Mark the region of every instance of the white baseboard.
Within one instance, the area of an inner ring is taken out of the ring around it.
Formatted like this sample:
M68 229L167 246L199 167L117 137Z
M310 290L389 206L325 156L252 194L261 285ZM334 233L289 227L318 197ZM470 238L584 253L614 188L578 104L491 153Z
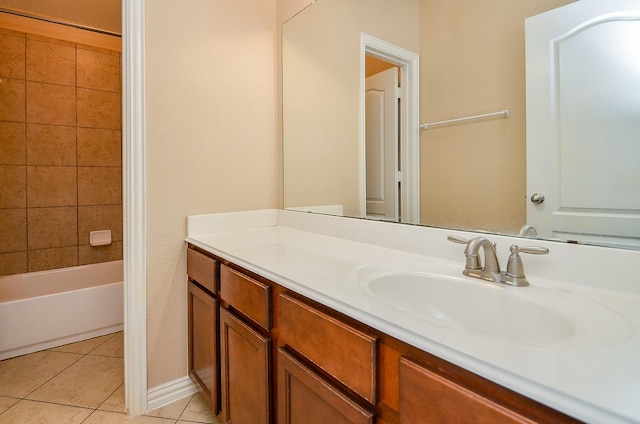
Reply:
M148 410L151 411L159 408L191 395L197 392L197 388L189 377L185 376L154 387L149 389L147 395L148 400L147 405Z

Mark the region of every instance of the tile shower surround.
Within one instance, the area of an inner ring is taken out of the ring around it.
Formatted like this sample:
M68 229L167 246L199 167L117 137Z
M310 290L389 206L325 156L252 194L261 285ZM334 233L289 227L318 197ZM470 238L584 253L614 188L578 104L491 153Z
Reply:
M0 275L42 270L122 259L121 127L121 105L120 52L0 28ZM110 228L113 242L110 246L94 247L89 246L89 231Z

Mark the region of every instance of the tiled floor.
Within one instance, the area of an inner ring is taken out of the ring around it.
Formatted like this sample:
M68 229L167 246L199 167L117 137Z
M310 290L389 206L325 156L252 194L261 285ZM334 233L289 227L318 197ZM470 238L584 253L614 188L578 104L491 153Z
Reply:
M219 423L198 394L183 399L139 417L129 417L124 411L123 334L120 332L40 352L0 361L0 424L146 424L158 424Z

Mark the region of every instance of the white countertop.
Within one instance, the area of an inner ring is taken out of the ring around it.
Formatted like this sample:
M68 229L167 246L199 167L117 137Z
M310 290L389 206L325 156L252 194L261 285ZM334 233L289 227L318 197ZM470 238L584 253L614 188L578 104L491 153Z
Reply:
M193 216L188 218L188 242L345 314L381 331L581 420L594 423L640 423L640 252L538 241L529 241L523 244L547 246L552 252L542 257L527 255L523 260L531 286L526 288L505 287L512 290L529 290L523 296L549 292L568 293L579 302L598 305L603 315L589 316L572 315L579 330L574 338L551 342L528 342L485 336L438 326L406 313L367 293L359 279L359 272L368 266L411 267L429 266L445 275L461 275L464 264L463 246L446 242L446 234L474 237L479 234L278 210L258 211ZM509 245L514 242L522 244L522 239L489 235L489 239L498 243L500 264L505 264ZM560 313L567 312L572 306L563 304L563 295L551 303ZM469 308L469 315L482 314L482 304ZM474 284L493 284L463 276Z

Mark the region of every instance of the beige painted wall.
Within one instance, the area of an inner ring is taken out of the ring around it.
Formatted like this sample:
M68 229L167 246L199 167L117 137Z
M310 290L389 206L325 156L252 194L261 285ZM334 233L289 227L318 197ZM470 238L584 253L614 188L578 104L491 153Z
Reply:
M63 20L81 24L95 28L117 33L121 33L121 0L57 0L53 1L33 0L0 0L0 7L20 11L26 11L30 14Z
M421 133L421 223L429 225L458 228L469 228L502 232L517 232L526 221L525 93L524 18L573 2L573 0L492 0L488 2L471 2L464 0L431 0L422 2L421 13L421 122L425 123L509 109L510 117L471 122L460 125L433 127Z
M226 2L213 2L206 0L190 0L188 7L179 7L171 0L146 1L147 201L147 320L148 386L152 387L187 374L186 266L185 257L186 215L275 207L276 179L275 45L276 15L275 0L237 0Z
M282 25L286 21L296 15L315 0L276 0L277 8L277 20L279 25Z
M284 25L283 32L283 79L284 195L284 206L296 207L339 204L344 206L344 215L357 216L361 213L359 206L360 174L360 57L359 53L360 31L409 50L418 51L418 0L407 1L405 7L399 7L395 0L377 1L374 8L368 0L322 0L312 5Z

